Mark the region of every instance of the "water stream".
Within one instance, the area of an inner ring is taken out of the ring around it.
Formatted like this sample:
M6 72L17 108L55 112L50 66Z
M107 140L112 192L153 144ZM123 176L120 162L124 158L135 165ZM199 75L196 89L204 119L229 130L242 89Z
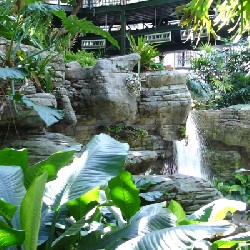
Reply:
M198 130L195 121L194 115L191 111L187 120L186 127L186 138L183 140L174 142L175 160L178 169L178 173L201 178L207 179L204 163L202 155L204 148L204 144L202 139L198 132Z

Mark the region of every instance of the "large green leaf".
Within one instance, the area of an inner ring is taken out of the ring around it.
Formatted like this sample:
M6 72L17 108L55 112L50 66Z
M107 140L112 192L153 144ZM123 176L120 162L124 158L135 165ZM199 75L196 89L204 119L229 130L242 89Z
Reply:
M0 198L0 216L1 216L7 220L9 220L10 221L13 217L17 209L17 207L12 204L5 201L4 199Z
M40 229L38 239L38 245L40 245L47 241L49 237L51 227L48 225L52 225L51 224L55 215L55 212L53 211L43 203L41 214L40 227ZM65 205L63 205L60 210L58 214L57 223L64 224L65 224L65 218L69 217L68 216L68 211Z
M36 11L49 12L47 11L51 12L56 11L56 12L58 11L62 11L62 8L61 7L57 5L53 5L40 2L33 2L35 3L31 4L28 6L27 7L28 10Z
M21 204L20 213L20 220L22 229L25 230L24 250L36 250L37 248L38 237L40 225L41 212L42 208L42 201L45 185L47 178L48 174L44 173L35 180L27 191L25 195Z
M25 172L25 185L27 189L31 184L34 179L38 176L45 172L48 172L48 181L54 180L56 177L58 171L63 167L72 162L74 154L75 151L60 151L53 154L49 157L46 159L39 162L32 166L27 168Z
M21 101L28 107L31 107L35 109L42 120L45 122L46 126L50 126L62 119L64 115L63 111L57 109L53 107L45 106L40 105L36 104L25 96L23 96Z
M83 35L90 33L97 35L99 35L105 38L112 44L118 48L119 48L118 42L107 32L100 28L101 27L96 26L91 22L85 19L80 19L80 20L74 15L73 15L66 17L66 15L61 12L55 11L54 10L53 14L62 19L62 24L65 28L67 30L73 35L74 35L78 33L85 34Z
M0 248L4 247L4 248L12 246L20 245L23 243L25 236L25 232L20 230L16 230L12 228L0 220Z
M200 220L205 222L208 221L212 221L223 220L227 214L229 212L233 213L236 211L245 211L246 209L246 204L243 202L234 200L222 199L218 199L204 206L192 214L186 217L186 220L195 220L199 221Z
M46 184L46 189L44 198L44 202L54 210L56 210L63 204L69 201L77 198L94 188L105 184L112 178L118 175L123 168L129 148L128 144L118 142L109 136L101 133L93 138L86 147L86 149L82 156L70 165L61 169L58 173L57 179Z
M171 249L169 250L184 249L192 249L192 246L198 241L205 239L209 239L217 235L223 236L228 235L232 233L236 230L235 226L226 221L220 221L222 222L207 223L201 224L187 225L168 228L152 232L147 234L143 236L140 236L128 241L116 248L118 250L126 249L133 250L150 250L155 249L160 250Z
M99 188L94 188L86 193L80 197L74 200L72 200L66 203L66 205L68 209L71 216L73 216L76 220L80 220L83 216L98 204L99 196Z
M211 250L215 250L223 248L224 249L230 249L233 247L238 246L239 243L246 243L246 245L250 246L250 233L248 232L244 232L246 233L240 233L236 235L227 237L216 241L212 244ZM243 247L242 249L244 249Z
M17 150L10 148L6 148L2 150L0 150L0 165L7 166L20 166L23 170L24 172L27 167L28 163L28 150L26 149Z
M0 66L0 79L4 79L4 80L8 79L12 79L21 80L23 79L28 75L26 71L22 68L1 68Z
M20 209L21 202L24 196L26 191L24 186L23 183L23 172L21 168L20 167L12 166L0 166L0 197L6 201L7 202L16 206L17 207L17 211L13 218L12 218L11 222L14 228L19 229L20 229L20 224L19 217Z
M173 200L171 200L168 206L168 208L177 218L177 223L185 219L186 218L186 214L182 207L177 201Z
M139 189L137 189L133 182L132 177L130 173L126 171L122 171L119 175L113 178L109 181L108 185L112 199L115 205L119 207L124 217L128 220L138 211L139 211L140 207Z
M114 247L130 239L134 238L138 236L144 235L154 231L162 229L176 226L176 216L171 213L165 206L165 203L157 203L148 205L141 208L131 219L129 223L125 226L112 231L106 235L97 243L89 250L100 249L104 248L107 249L114 249Z
M70 246L78 237L79 239L79 233L86 222L86 220L85 216L79 220L75 223L69 228L52 243L52 249L54 250L58 249L58 250L62 249L67 246Z

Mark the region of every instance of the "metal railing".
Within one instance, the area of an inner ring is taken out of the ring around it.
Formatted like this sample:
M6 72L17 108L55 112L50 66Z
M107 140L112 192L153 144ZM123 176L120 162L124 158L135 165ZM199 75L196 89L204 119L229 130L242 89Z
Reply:
M167 32L159 33L156 33L145 35L147 43L148 42L159 43L170 42L171 40L171 31Z
M127 5L128 4L142 2L147 1L149 0L83 0L82 8L91 8L103 6L123 5ZM67 5L67 3L63 3L59 0L48 0L45 2L52 4L63 5Z

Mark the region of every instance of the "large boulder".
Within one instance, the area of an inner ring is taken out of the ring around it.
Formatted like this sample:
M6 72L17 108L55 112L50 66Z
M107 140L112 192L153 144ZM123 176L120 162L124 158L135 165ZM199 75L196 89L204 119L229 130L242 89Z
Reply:
M158 178L160 177L163 181L157 184L150 187L147 192L159 191L165 194L159 198L157 202L164 201L171 201L172 199L178 201L184 208L185 212L189 214L197 210L202 206L207 204L217 199L222 198L222 194L214 187L208 181L198 178L185 175L177 174L171 175L164 175L158 176L160 175L148 176L149 175L141 176L135 176L135 178L149 179Z
M16 149L27 148L29 153L29 164L31 165L47 158L54 153L65 150L73 150L77 151L76 156L80 156L79 155L82 149L82 145L74 140L74 139L64 135L57 133L53 133L42 131L39 132L35 131L31 131L24 134L20 134L15 136L14 134L7 136L4 145L0 144L0 148L7 147Z
M201 134L206 144L205 160L208 167L217 178L222 179L229 179L233 177L235 169L243 168L250 169L250 105L238 105L218 110L203 110L195 111L196 119Z
M141 94L139 104L139 119L138 123L143 124L149 129L153 129L167 141L179 140L181 137L181 127L185 124L191 108L191 97L186 85L187 77L187 73L183 73L172 71L157 71L159 72L146 73L142 75L143 80Z

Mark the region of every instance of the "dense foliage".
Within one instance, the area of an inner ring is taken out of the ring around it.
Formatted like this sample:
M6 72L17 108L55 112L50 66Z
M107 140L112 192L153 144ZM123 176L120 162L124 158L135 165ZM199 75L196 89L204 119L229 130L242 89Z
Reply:
M1 51L0 56L0 94L6 98L2 101L6 103L12 102L15 112L20 115L27 114L19 111L17 107L21 105L21 110L24 105L28 110L35 109L48 127L63 117L62 112L50 107L44 107L34 103L21 93L25 78L31 79L35 86L37 92L52 92L57 86L53 79L55 75L55 70L52 61L63 51L69 49L72 40L74 41L75 36L80 33L84 35L88 33L92 33L100 35L104 37L114 45L118 46L117 42L109 34L85 19L78 20L77 16L67 16L65 12L57 6L46 4L42 1L31 0L0 1L0 38L5 40L5 51ZM58 29L54 28L52 24L52 19L53 15L58 17L62 23L62 28ZM26 48L23 44L32 45L33 47Z
M83 67L94 66L96 63L96 59L93 53L94 52L89 52L82 50L84 51L79 51L75 53L73 52L65 52L64 56L66 64L68 62L74 61L76 61Z
M164 69L163 65L162 65L159 63L155 63L154 58L161 55L160 54L159 50L155 47L157 47L157 45L146 42L146 37L138 37L137 40L131 35L127 35L128 41L129 39L130 49L132 53L137 53L140 55L141 59L140 58L141 69L144 70L160 70Z
M180 16L182 26L186 26L187 28L191 28L198 37L204 26L207 30L209 35L211 34L216 37L219 30L225 27L227 27L228 32L231 33L234 38L238 36L242 36L244 34L250 35L250 1L248 0L190 0L190 2L184 5L176 7L177 14Z
M201 52L197 57L192 60L192 68L196 76L190 79L188 85L190 90L198 96L202 97L201 102L203 102L203 106L207 105L208 108L219 108L239 104L246 104L250 103L250 78L249 73L250 51L245 41L237 44L230 43L226 46L222 47L217 47L206 45L201 47Z
M176 249L179 245L184 249L188 249L192 246L201 248L209 246L215 249L222 245L228 245L228 240L223 237L236 232L236 226L224 220L228 212L233 213L238 210L244 211L246 205L242 202L224 199L215 201L201 208L188 217L179 203L173 200L168 203L157 203L140 207L140 190L146 190L149 186L164 181L159 179L136 180L136 187L130 173L122 169L129 149L127 144L121 143L104 134L93 137L82 156L72 162L74 152L70 150L59 152L32 166L28 166L27 161L28 151L24 150L5 149L0 151L0 185L5 188L0 189L0 232L1 236L0 247L5 248L12 246L22 246L23 250L48 249L126 249ZM239 242L247 244L250 240L249 235L236 235L232 246L237 246ZM144 192L142 198L154 200L153 196ZM218 235L221 240L217 243Z

